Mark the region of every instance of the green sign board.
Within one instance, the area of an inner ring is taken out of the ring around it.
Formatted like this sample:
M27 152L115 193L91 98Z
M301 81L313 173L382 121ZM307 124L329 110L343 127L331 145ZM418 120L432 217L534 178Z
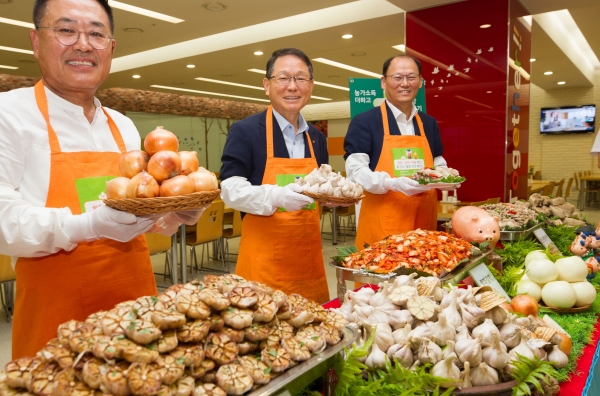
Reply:
M381 80L374 78L349 78L350 98L350 106L351 118L354 118L356 115L375 107L379 106L385 98L385 94L381 86ZM415 99L415 105L419 111L426 113L425 86L425 80L423 80L423 84L419 90Z

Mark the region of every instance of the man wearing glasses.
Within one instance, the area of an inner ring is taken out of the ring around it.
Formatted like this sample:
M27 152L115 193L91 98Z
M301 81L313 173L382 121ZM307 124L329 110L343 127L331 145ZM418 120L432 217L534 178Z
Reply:
M417 229L435 230L437 217L437 194L431 187L423 186L408 177L417 169L434 166L446 166L438 124L434 118L418 111L413 102L422 84L421 65L418 59L408 55L400 55L384 61L381 85L387 98L380 106L355 116L350 125L344 142L347 174L348 178L362 185L366 192L361 204L356 241L357 246L374 243L389 235Z
M251 116L232 125L223 151L221 173L221 195L225 204L244 213L239 254L235 273L247 279L262 282L288 293L297 293L322 304L330 299L325 275L321 244L318 208L312 199L299 193L293 178L303 176L328 161L327 140L322 133L306 123L300 112L310 99L314 83L312 65L308 57L300 50L293 48L284 48L274 52L267 63L263 86L271 104L267 111Z
M39 63L42 78L34 88L22 88L0 94L0 199L0 254L12 256L18 282L12 337L12 358L32 356L56 335L57 325L72 319L83 321L93 312L110 309L117 303L157 292L144 233L150 229L174 232L181 221L176 213L163 216L138 217L103 206L98 195L104 192L107 178L119 175L119 159L122 153L140 147L140 137L133 123L120 113L103 107L93 95L108 75L115 46L112 12L106 0L36 0L33 15L35 28L29 32L34 54ZM191 216L198 218L201 210Z

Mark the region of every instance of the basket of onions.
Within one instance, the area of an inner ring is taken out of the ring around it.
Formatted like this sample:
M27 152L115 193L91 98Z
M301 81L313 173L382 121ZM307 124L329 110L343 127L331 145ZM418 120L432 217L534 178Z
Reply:
M159 126L154 131L150 132L144 141L144 150L133 150L125 153L120 157L119 167L122 176L109 180L106 186L106 198L104 202L108 207L138 215L143 215L173 211L180 211L194 209L210 204L219 194L218 181L215 174L199 166L197 155L196 151L184 151L178 152L179 143L175 134Z

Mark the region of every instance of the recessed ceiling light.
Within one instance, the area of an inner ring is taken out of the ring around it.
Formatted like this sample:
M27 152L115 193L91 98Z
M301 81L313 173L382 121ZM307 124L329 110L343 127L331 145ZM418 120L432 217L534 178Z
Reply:
M0 65L0 68L8 69L13 70L15 70L19 68L14 66Z
M33 54L33 51L29 50L22 49L10 47L0 46L0 50L15 52L29 54Z
M531 57L530 62L535 62L536 60L536 58L532 58Z
M109 6L126 11L145 16L152 18L161 20L172 23L177 23L184 22L184 20L160 13L127 4L112 0L108 1Z
M355 52L350 55L358 57L362 56L365 56L366 54L366 52Z
M331 101L332 100L331 98L327 98L313 95L311 95L311 99L315 99L327 101Z
M436 94L435 96L434 94L434 97L438 97L440 96Z
M254 86L236 83L226 81L211 79L199 77L194 79L196 79L196 80L215 83L236 86L253 89L260 90L264 90L264 87L260 86Z
M260 56L258 55L263 55L263 52L261 51L256 51L255 50L254 55Z
M150 87L163 89L179 91L197 93L201 94L210 95L220 96L234 98L249 100L265 102L271 102L268 100L262 99L242 96L232 95L205 91L195 90L183 88L173 87L158 85L151 85Z
M564 85L565 83L565 81L561 81L556 83L559 85Z
M394 48L402 52L405 52L406 50L406 45L404 44L399 44L401 45L396 45L391 47Z
M132 78L137 79L138 79L142 76L135 74L137 75L133 75Z
M353 35L351 34L346 34L342 35L342 38L345 39L349 39L353 37Z
M480 28L484 29L487 28L491 27L491 24L482 24L484 25L480 25Z
M551 71L547 71L543 73L545 74L543 75L550 75L554 73Z
M193 64L189 64L185 67L192 69L190 68L195 68L195 65Z
M314 81L314 84L331 88L342 90L349 91L349 88L337 85L330 84L317 81ZM259 69L254 68L246 70L248 71L261 74L264 75L266 71ZM334 77L338 77L340 76L336 76ZM318 91L313 91L316 92Z
M25 27L29 28L33 28L35 27L33 23L21 21L6 18L0 17L0 23L12 24L13 25ZM2 4L1 0L0 4ZM3 3L6 4L8 3Z
M371 76L372 77L380 78L381 74L374 73L363 69L357 68L352 66L337 62L323 58L314 58L313 61L315 61L326 64L332 66L348 70L358 73Z
M490 94L491 93L493 92L491 91L486 91L486 93Z
M202 5L202 7L209 11L221 11L226 9L228 7L224 5L224 4L216 2L210 2Z
M143 33L143 29L137 28L124 28L123 31L127 33Z

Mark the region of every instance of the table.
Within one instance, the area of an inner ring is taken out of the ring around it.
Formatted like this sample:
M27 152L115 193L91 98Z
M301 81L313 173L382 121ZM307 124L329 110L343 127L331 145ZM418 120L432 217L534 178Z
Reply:
M461 206L457 206L457 203L446 203L438 202L437 219L439 221L447 221L451 220L452 216Z
M584 191L586 190L587 186L586 187L587 182L591 181L594 182L600 182L600 175L587 175L589 176L584 176L580 177L580 190L578 199L578 203L577 208L578 206L579 210L585 210L585 195Z

